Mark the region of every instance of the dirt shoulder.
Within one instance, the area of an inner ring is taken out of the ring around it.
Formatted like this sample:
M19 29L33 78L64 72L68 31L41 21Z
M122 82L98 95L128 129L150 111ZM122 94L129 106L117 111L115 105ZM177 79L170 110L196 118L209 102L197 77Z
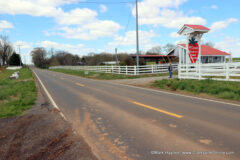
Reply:
M0 160L38 160L42 159L55 160L93 160L97 159L92 152L91 149L81 136L78 135L73 131L72 126L61 117L58 110L57 110L50 106L47 99L44 95L41 89L38 87L39 92L36 106L23 115L18 117L0 119Z

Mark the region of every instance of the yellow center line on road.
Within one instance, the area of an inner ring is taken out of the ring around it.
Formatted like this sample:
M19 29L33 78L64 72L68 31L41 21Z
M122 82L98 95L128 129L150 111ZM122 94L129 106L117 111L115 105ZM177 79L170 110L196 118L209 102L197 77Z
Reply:
M80 83L74 83L79 86L83 87L86 86Z
M153 110L166 114L177 118L182 118L183 116L170 112L163 110L150 106L144 104L134 101L128 101L139 106L147 108Z

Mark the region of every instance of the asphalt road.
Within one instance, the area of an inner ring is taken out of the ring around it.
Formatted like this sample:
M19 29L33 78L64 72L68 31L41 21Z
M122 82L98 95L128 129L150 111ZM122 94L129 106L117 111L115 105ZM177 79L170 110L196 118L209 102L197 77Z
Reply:
M139 88L117 84L106 81L93 80L44 70L33 69L47 89L50 94L65 116L68 121L72 123L76 131L83 136L99 159L114 159L175 160L201 160L235 160L240 159L240 105L235 105L177 95L164 92L160 92L149 89Z

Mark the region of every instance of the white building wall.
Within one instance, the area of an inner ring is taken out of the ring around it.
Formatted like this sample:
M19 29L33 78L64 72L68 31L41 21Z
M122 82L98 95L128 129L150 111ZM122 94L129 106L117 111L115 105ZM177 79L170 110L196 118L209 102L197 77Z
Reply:
M191 62L189 56L187 54L186 49L183 48L178 46L178 47L175 48L175 51L174 49L171 55L178 57L180 57L179 55L180 53L184 54L181 56L181 59L183 64L191 64ZM201 55L202 59L201 57L201 63L224 63L225 61L225 57L227 56L207 56ZM182 52L181 51L182 49Z

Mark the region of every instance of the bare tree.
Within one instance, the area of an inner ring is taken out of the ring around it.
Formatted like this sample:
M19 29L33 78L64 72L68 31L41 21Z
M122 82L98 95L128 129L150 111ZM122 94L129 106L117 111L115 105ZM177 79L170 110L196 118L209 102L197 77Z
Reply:
M52 57L48 59L48 60L51 67L53 63L55 66L56 62L58 65L77 65L80 61L80 57L78 55L74 55L66 51L59 51L55 52L55 55L51 56Z
M32 61L36 67L45 68L46 68L48 64L46 56L47 55L47 51L44 49L46 48L38 47L36 48L35 48L31 51Z
M167 43L169 44L167 44L163 47L164 51L166 54L172 50L173 48L174 50L175 45L173 44Z
M60 64L58 60L55 56L52 56L49 61L49 65L52 66L59 66Z
M214 43L209 41L205 43L204 44L211 47L214 47Z
M156 46L154 47L149 50L148 50L146 54L149 55L158 55L162 54L162 50L161 46Z
M13 52L13 48L10 42L9 41L7 36L5 36L1 35L0 38L0 58L2 62L2 64L3 66L8 65L8 60Z

